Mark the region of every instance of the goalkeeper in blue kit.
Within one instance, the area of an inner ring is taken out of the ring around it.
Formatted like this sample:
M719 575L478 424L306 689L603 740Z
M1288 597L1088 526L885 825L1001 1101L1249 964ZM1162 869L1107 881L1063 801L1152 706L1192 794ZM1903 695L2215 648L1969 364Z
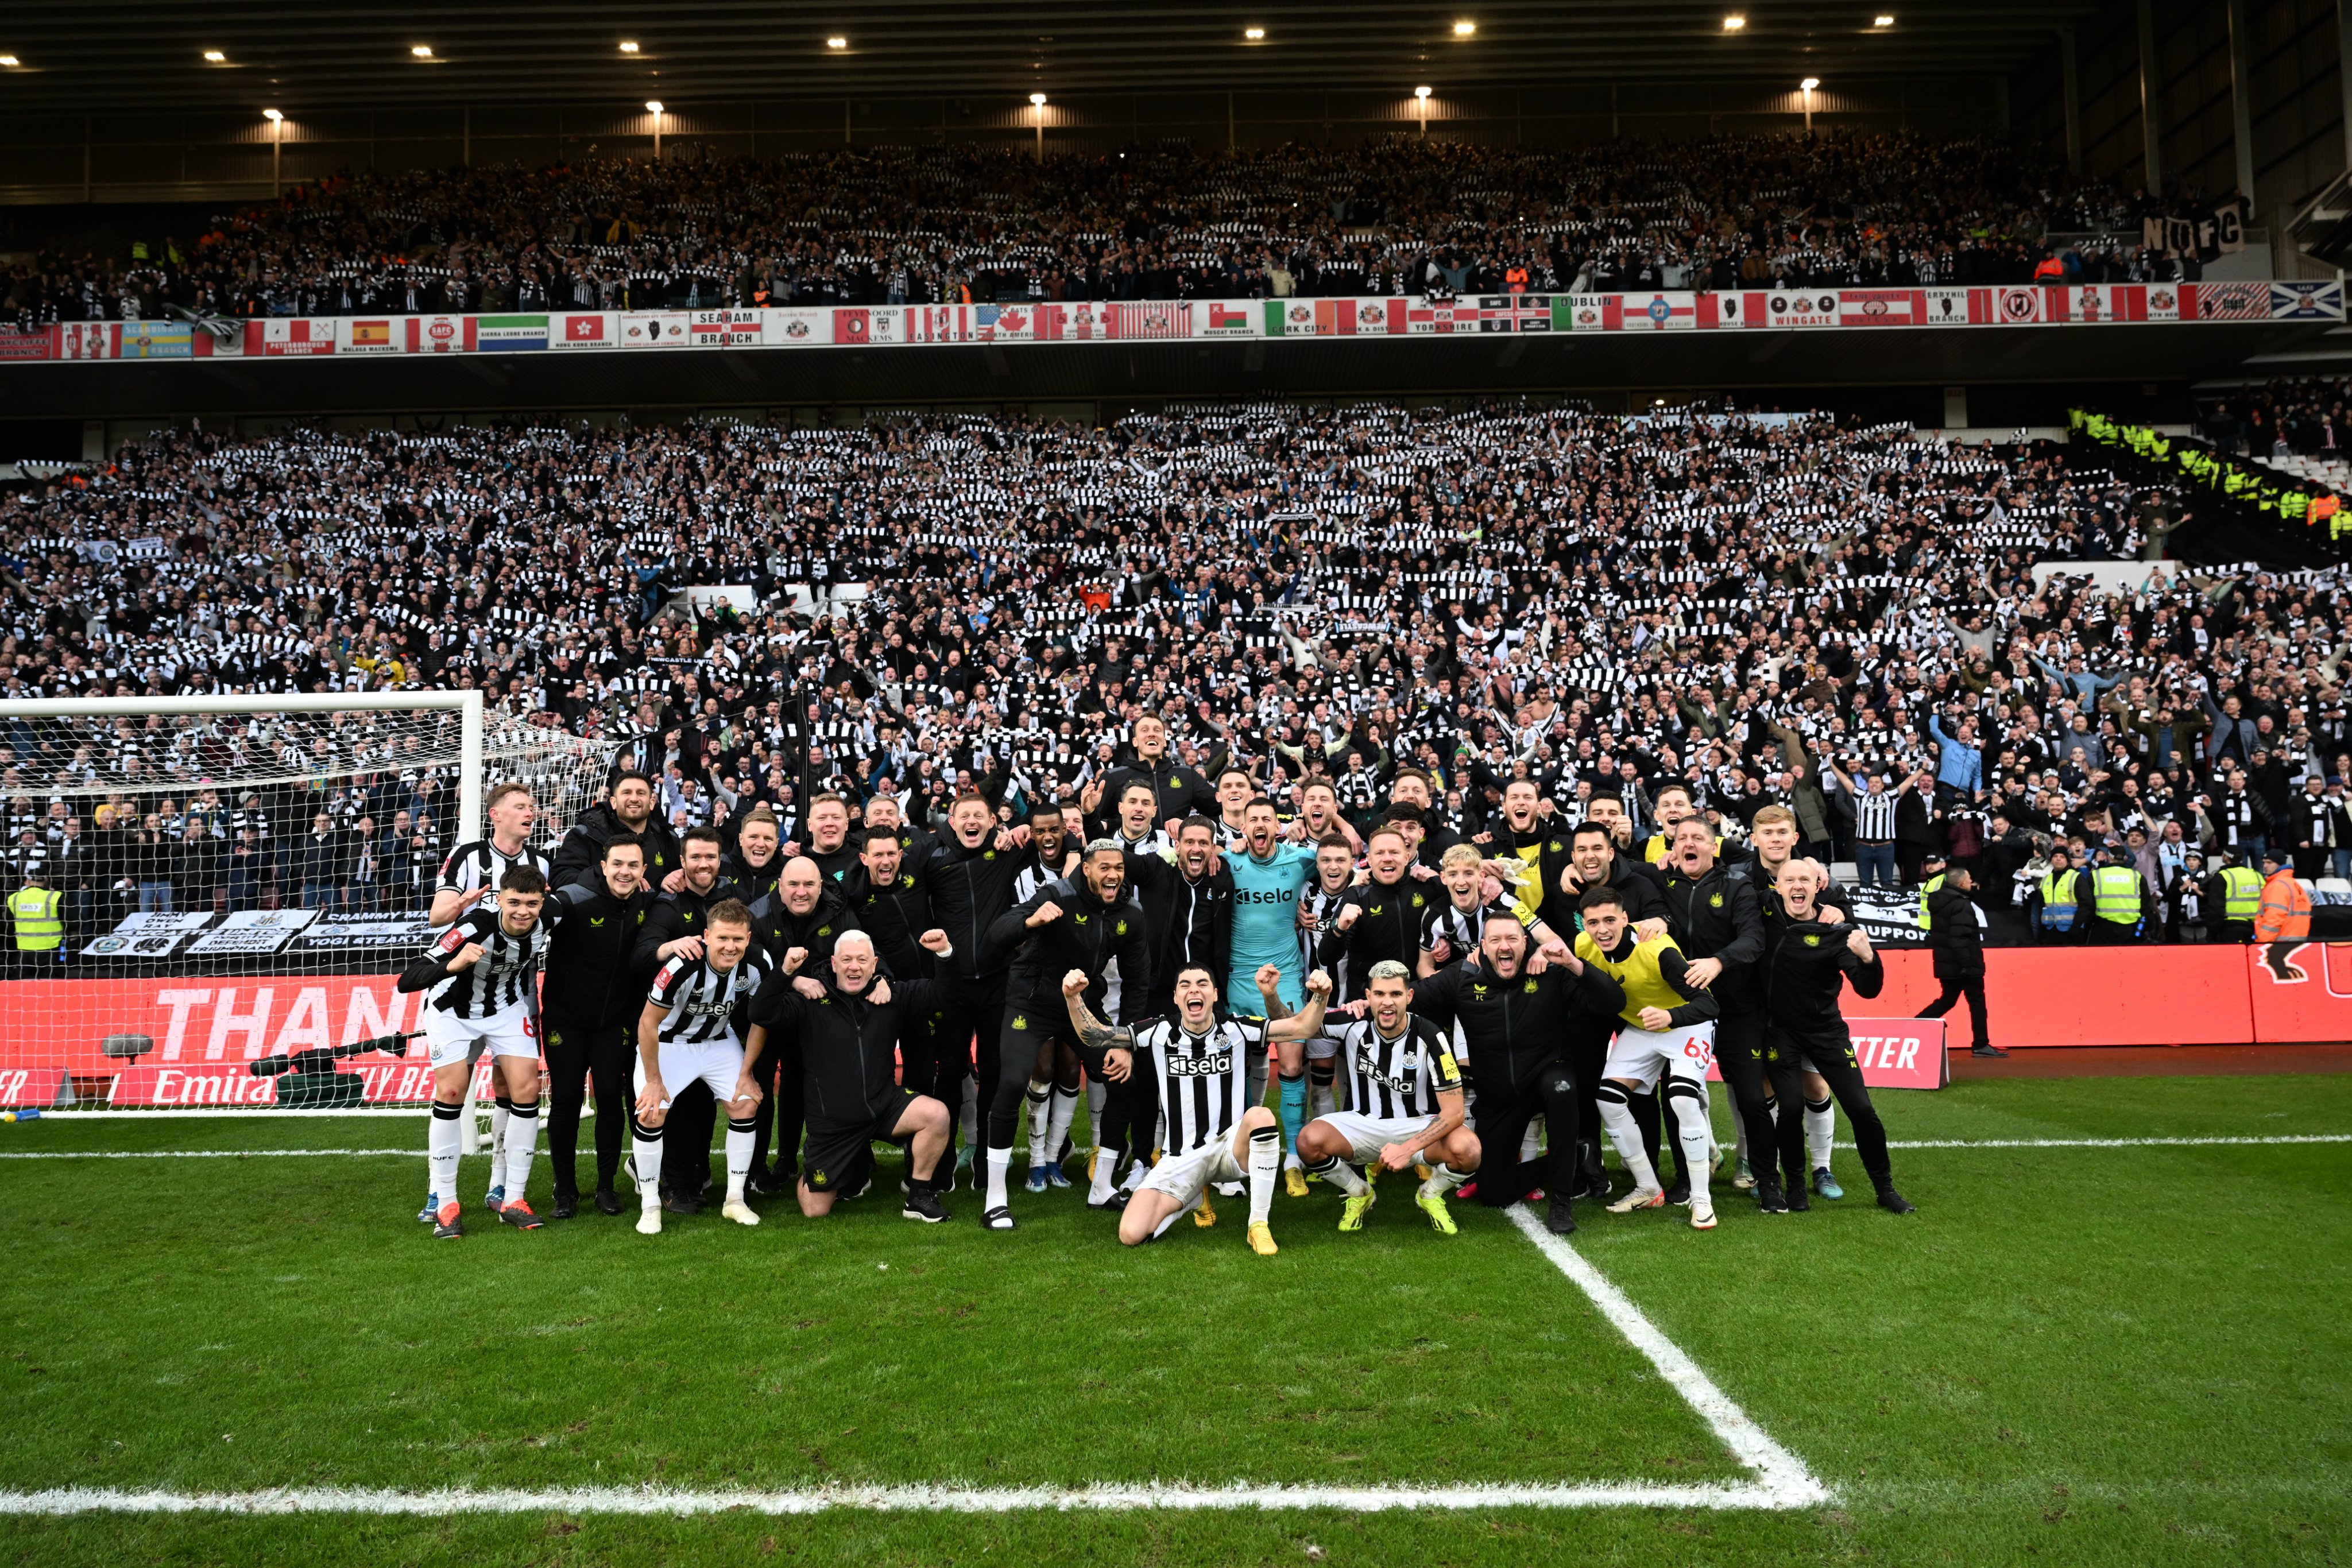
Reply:
M1285 1007L1294 1013L1305 1005L1305 967L1298 940L1297 909L1301 892L1316 875L1316 852L1312 846L1282 841L1276 808L1262 795L1248 800L1243 811L1244 844L1225 858L1234 888L1230 966L1225 980L1228 1010L1238 1017L1256 1014L1263 1009L1255 977L1261 966L1272 965L1279 971L1278 995ZM1286 1154L1294 1154L1307 1100L1303 1040L1276 1040L1279 1065L1279 1117ZM1265 1068L1262 1056L1252 1065L1251 1103L1262 1103Z

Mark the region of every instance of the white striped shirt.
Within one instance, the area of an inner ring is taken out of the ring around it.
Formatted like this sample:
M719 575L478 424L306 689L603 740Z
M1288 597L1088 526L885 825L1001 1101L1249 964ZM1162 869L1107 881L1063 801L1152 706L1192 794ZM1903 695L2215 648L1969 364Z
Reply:
M1135 1030L1137 1070L1150 1071L1158 1086L1166 1126L1165 1150L1171 1155L1186 1154L1220 1138L1229 1138L1247 1107L1250 1064L1266 1050L1268 1022L1261 1018L1231 1016L1220 1006L1206 1034L1192 1035L1174 1019L1160 1019Z
M1858 794L1854 798L1856 815L1855 837L1858 842L1872 843L1892 842L1895 836L1896 797L1881 792Z
M1393 1040L1381 1036L1375 1018L1368 1016L1350 1024L1340 1037L1340 1055L1351 1078L1350 1108L1359 1113L1382 1119L1412 1119L1437 1114L1439 1091L1459 1091L1463 1086L1459 1066L1451 1047L1432 1022L1417 1015L1408 1014L1406 1029Z
M454 956L469 943L479 944L485 951L474 965L436 983L427 996L427 1006L463 1019L486 1019L530 999L551 926L561 911L546 908L531 929L519 936L507 932L495 905L478 905L457 919L434 940L427 952L444 957Z
M512 856L499 849L494 841L487 839L460 844L444 861L436 885L437 891L462 892L471 888L484 889L483 904L492 902L499 882L506 871L516 864L530 865L545 876L551 874L551 860L546 852L527 843Z
M667 1009L659 1028L659 1041L696 1044L724 1040L740 1049L743 1041L735 1023L738 1009L751 1000L769 976L766 962L749 951L731 970L720 971L708 958L693 959L681 955L669 959L658 970L648 995L648 1002Z

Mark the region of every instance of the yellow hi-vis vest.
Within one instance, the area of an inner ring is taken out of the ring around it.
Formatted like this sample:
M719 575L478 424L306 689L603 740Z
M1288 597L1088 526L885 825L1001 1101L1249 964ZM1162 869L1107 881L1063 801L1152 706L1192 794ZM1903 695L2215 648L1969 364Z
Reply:
M2077 873L2071 868L2063 873L2046 873L2040 883L2040 891L2042 901L2041 922L2045 927L2060 930L2073 930L2076 914Z
M2231 921L2252 921L2260 912L2263 880L2257 872L2246 866L2230 866L2221 871L2221 877L2224 892L2224 918Z
M2097 918L2113 924L2127 925L2137 924L2141 913L2141 884L2138 873L2129 867L2103 866L2095 869L2093 874L2094 910Z
M64 894L54 890L27 886L8 897L7 907L14 931L16 947L20 951L55 951L63 945L64 928L59 914Z
M1626 993L1627 1002L1620 1016L1623 1022L1639 1029L1642 1009L1652 1006L1670 1011L1688 1000L1665 982L1660 967L1663 953L1680 950L1670 937L1661 936L1639 942L1625 961L1614 961L1605 956L1597 943L1587 934L1579 933L1574 949L1580 961L1596 967L1617 980Z
M1917 918L1920 929L1924 932L1933 928L1929 909L1929 896L1945 883L1947 873L1938 873L1923 883L1919 895Z

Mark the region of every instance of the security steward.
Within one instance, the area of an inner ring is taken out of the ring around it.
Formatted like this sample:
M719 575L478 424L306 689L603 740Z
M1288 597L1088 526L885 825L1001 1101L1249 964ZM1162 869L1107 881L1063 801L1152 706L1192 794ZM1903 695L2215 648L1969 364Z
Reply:
M597 865L582 880L553 891L549 899L556 914L543 966L541 1031L550 1080L549 1149L553 1182L551 1219L567 1219L577 1215L576 1146L579 1124L590 1079L595 1091L596 1208L608 1217L624 1212L614 1185L630 1114L636 1025L647 989L633 966L635 945L657 896L646 883L645 849L635 834L623 832L604 841Z
M789 977L829 965L838 937L857 925L857 917L842 894L825 879L817 859L805 855L790 858L780 871L776 890L751 906L753 932L780 975ZM799 1146L803 1122L802 1076L795 1041L781 1038L759 1058L755 1070L766 1097L758 1112L751 1179L751 1189L768 1194L792 1187L793 1151ZM779 1155L772 1171L766 1160L772 1141Z
M53 974L61 961L65 933L63 916L64 894L48 886L46 873L38 867L26 871L21 887L6 901L14 945L14 968L20 977Z
M2089 890L2087 880L2073 867L2070 852L2054 847L2050 853L2050 869L2028 894L2024 909L2031 940L2038 944L2063 944L2081 941L2085 915L2083 906ZM2259 903L2259 878L2253 887ZM2251 931L2251 909L2246 928Z
M1464 1061L1486 1155L1477 1181L1477 1201L1490 1207L1508 1207L1539 1186L1550 1195L1546 1224L1554 1234L1570 1234L1576 1228L1571 1209L1580 1138L1577 1084L1565 1055L1570 1020L1580 1013L1612 1019L1627 1006L1623 988L1610 974L1570 955L1535 974L1528 972L1531 938L1518 920L1499 915L1486 921L1474 961L1448 965L1414 986L1411 1009L1443 1030L1455 1029L1467 1051ZM1547 1118L1549 1153L1543 1161L1522 1165L1517 1159L1527 1128L1537 1114Z
M2102 848L2095 853L2095 865L2089 876L2092 897L2091 917L2087 925L2086 940L2093 945L2128 945L2139 941L2141 931L2154 929L2154 896L2137 867L2117 862L2111 850Z
M1764 1019L1754 970L1765 949L1763 924L1751 862L1729 862L1717 859L1717 837L1703 817L1691 815L1678 821L1663 862L1669 932L1687 961L1689 977L1715 995L1718 1008L1715 1040L1716 1059L1752 1149L1770 1149L1775 1136L1764 1076ZM1642 1130L1654 1152L1660 1136L1654 1097ZM1667 1197L1679 1203L1675 1186L1687 1192L1688 1173L1683 1173ZM1769 1178L1759 1172L1759 1186Z
M2254 939L2254 925L2261 913L2264 878L2240 857L2233 860L2217 873L2220 920L2214 925L2211 940L2218 943L2251 944Z

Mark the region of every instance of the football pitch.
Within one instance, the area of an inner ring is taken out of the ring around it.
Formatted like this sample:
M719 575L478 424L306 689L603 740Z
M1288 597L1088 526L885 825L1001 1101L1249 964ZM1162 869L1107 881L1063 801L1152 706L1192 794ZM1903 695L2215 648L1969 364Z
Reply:
M820 1223L772 1198L757 1231L705 1212L650 1239L594 1213L527 1235L486 1223L482 1158L466 1161L468 1237L436 1245L415 1220L424 1166L420 1147L423 1118L47 1119L0 1128L10 1233L0 1376L0 1537L23 1563L2344 1563L2352 1535L2352 1076L1992 1080L1881 1099L1911 1218L1879 1211L1849 1148L1838 1153L1846 1199L1771 1218L1719 1182L1720 1228L1693 1233L1678 1210L1616 1218L1580 1204L1580 1230L1563 1246L1513 1213L1456 1202L1460 1237L1433 1233L1394 1176L1361 1235L1337 1234L1338 1193L1276 1198L1276 1258L1246 1250L1241 1199L1221 1200L1222 1223L1125 1250L1075 1190L1015 1197L1018 1232L983 1234L968 1188L940 1228L900 1219L888 1163L873 1195Z

